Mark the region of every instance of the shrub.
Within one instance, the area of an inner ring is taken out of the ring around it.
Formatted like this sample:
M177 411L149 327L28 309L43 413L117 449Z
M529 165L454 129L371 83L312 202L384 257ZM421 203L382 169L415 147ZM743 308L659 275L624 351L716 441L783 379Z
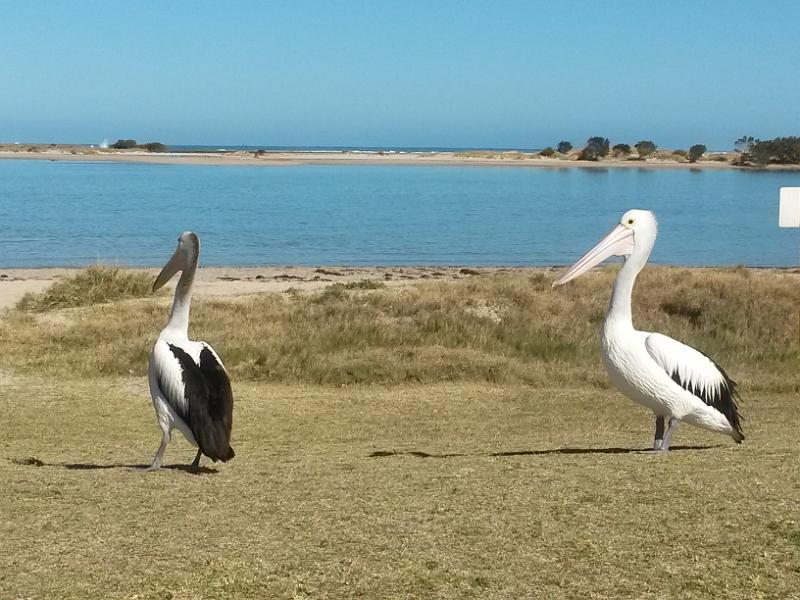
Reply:
M167 152L167 147L163 143L157 142L150 142L140 146L149 152Z
M751 148L750 153L753 161L761 165L772 164L800 164L800 137L793 136L776 138L767 141L755 140Z
M258 158L266 154L265 150L261 149L257 150L256 150L254 154L255 157Z
M678 149L672 152L673 155L679 157L686 158L688 157L688 153L686 150Z
M542 150L538 153L542 156L547 157L551 157L555 155L555 150L551 147L547 147Z
M690 147L688 154L689 161L693 163L700 159L706 151L706 146L701 144L697 144Z
M596 136L588 139L586 144L579 157L580 160L596 161L600 158L607 156L609 152L610 144L609 140L600 136Z
M747 166L752 158L750 153L754 145L758 141L752 136L743 136L734 142L734 148L738 155L732 162L733 165L742 166Z
M120 139L109 147L119 149L131 149L137 146L136 140L130 139Z
M792 136L775 138L771 140L762 140L749 136L744 136L735 141L735 149L740 155L731 163L738 166L747 166L752 162L760 165L773 164L800 164L800 137Z
M656 151L657 147L655 143L649 140L641 140L634 146L638 153L640 158L645 158Z
M342 289L349 290L367 290L382 289L386 287L385 283L377 280L369 279L363 279L361 280L353 281L346 283L337 283L330 285L333 287L341 286Z
M734 142L734 149L738 152L749 152L752 147L757 140L752 136L743 136Z
M567 154L573 149L573 145L568 141L560 141L557 146L557 151L562 154Z
M118 268L99 265L93 265L75 275L55 282L42 293L27 293L17 304L17 309L24 311L42 312L55 309L84 306L108 302L121 299L150 296L152 288L152 278L144 273L123 271Z
M631 153L631 147L627 144L621 143L619 144L615 144L612 149L614 155L616 156L627 155Z

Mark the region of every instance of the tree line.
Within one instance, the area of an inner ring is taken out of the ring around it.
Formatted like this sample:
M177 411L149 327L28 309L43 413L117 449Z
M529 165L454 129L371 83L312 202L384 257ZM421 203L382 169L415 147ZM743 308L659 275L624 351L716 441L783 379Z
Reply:
M596 136L588 139L586 144L580 151L577 160L596 161L609 155L616 157L630 156L635 148L638 157L632 159L646 160L647 157L655 153L658 147L652 140L642 140L633 145L633 149L629 144L619 143L611 146L609 139L601 136ZM708 148L702 144L696 144L690 147L688 151L677 150L672 153L686 158L691 162L695 162L701 158ZM557 153L568 154L574 149L571 142L563 140L558 143L556 149L549 147L543 149L540 154L547 157L553 156Z
M738 155L731 163L738 166L763 166L771 164L800 164L800 136L779 137L769 140L762 140L749 136L743 136L735 141L734 147ZM641 140L632 147L624 142L611 146L609 139L601 136L596 136L588 139L585 146L579 151L578 160L596 161L609 155L616 157L630 156L635 149L637 156L631 160L644 160L655 153L658 147L652 140ZM707 149L704 144L695 144L687 150L674 150L671 154L686 158L690 162L695 162L703 157ZM553 156L557 153L568 154L574 149L571 142L563 140L554 148L548 147L539 152L543 156Z
M752 136L744 136L736 140L735 146L738 156L734 163L740 166L779 164L800 164L800 137L793 136L785 137L778 137L771 140L763 140L757 139Z

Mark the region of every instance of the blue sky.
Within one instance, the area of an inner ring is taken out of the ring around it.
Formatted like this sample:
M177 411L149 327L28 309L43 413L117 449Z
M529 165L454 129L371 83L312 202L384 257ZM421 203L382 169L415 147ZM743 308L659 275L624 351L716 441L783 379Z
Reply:
M220 2L0 1L0 141L94 142L122 137L188 144L540 147L568 139L577 144L594 134L629 143L645 138L672 148L703 142L712 148L730 148L735 138L748 133L762 138L800 134L800 2L706 1L506 2L418 1Z

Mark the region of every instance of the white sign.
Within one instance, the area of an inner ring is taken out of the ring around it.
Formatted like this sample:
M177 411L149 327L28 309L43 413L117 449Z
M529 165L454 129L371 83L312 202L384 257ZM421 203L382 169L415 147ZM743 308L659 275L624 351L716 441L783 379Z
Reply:
M800 187L781 187L780 192L779 227L784 228L796 228L800 227Z

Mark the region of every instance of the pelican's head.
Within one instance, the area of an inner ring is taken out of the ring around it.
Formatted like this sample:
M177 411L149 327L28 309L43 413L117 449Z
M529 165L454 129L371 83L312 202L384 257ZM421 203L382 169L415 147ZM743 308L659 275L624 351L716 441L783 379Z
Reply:
M167 283L177 272L186 270L196 266L199 254L200 244L198 235L190 231L186 231L181 234L178 239L178 245L173 255L160 272L153 285L153 291L157 290Z
M657 222L655 216L651 211L634 209L626 212L620 220L618 225L594 247L572 266L564 276L554 282L554 286L564 284L571 280L576 278L611 256L623 256L627 259L635 252L643 257L642 267L646 261L655 242L657 231Z

